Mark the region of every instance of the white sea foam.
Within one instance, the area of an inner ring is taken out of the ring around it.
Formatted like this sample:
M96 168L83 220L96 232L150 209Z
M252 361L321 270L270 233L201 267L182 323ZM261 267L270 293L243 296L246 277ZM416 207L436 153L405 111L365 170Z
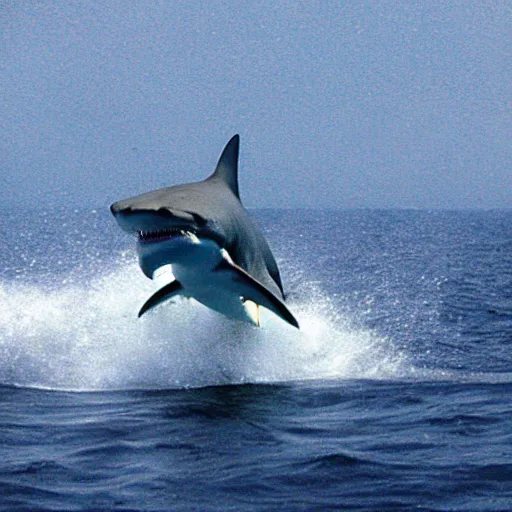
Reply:
M299 332L268 312L263 313L261 329L229 320L207 309L193 300L177 299L176 303L163 305L141 319L137 319L138 308L157 286L143 276L133 260L85 285L63 284L58 289L10 282L0 283L0 384L82 390L107 389L192 387L233 383L260 382L277 382L308 379L347 378L397 378L409 372L406 356L395 349L391 341L380 337L368 330L354 327L348 317L340 313L334 302L312 285L296 295L290 306L302 326Z

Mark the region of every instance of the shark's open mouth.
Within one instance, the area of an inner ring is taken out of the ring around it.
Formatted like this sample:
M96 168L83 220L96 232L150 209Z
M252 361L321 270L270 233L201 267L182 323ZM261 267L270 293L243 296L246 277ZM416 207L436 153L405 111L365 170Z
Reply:
M164 241L176 237L183 237L187 236L192 238L197 238L194 232L178 228L168 228L168 229L156 231L148 232L138 231L138 239L140 243L155 243Z

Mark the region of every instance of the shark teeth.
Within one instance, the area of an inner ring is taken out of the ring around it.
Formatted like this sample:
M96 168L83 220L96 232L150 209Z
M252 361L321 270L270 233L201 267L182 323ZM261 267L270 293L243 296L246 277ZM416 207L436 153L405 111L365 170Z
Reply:
M139 241L146 242L155 242L171 238L175 236L189 236L193 235L195 237L191 232L182 229L176 228L169 228L164 230L154 231L149 232L139 231L138 234Z

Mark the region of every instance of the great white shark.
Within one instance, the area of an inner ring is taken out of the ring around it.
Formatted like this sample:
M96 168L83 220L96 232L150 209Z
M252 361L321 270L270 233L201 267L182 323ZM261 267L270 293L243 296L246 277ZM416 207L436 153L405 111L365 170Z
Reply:
M156 190L114 203L110 208L119 225L124 231L137 236L137 249L140 267L146 276L153 279L159 268L170 264L175 279L152 295L141 308L139 317L160 303L179 295L195 299L210 308L230 318L260 325L260 306L271 311L294 327L299 328L299 324L284 302L285 298L278 266L266 240L241 203L238 182L239 135L234 135L224 148L214 172L204 181L178 185Z

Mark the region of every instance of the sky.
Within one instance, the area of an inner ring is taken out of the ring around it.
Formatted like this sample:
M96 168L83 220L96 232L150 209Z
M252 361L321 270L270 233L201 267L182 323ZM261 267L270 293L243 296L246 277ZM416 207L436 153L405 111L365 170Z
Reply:
M224 145L235 132L241 135L239 178L242 200L247 207L322 208L512 208L512 4L506 0L426 1L226 1L212 0L184 1L0 0L0 205L104 207L114 201L157 188L206 178L213 170Z

